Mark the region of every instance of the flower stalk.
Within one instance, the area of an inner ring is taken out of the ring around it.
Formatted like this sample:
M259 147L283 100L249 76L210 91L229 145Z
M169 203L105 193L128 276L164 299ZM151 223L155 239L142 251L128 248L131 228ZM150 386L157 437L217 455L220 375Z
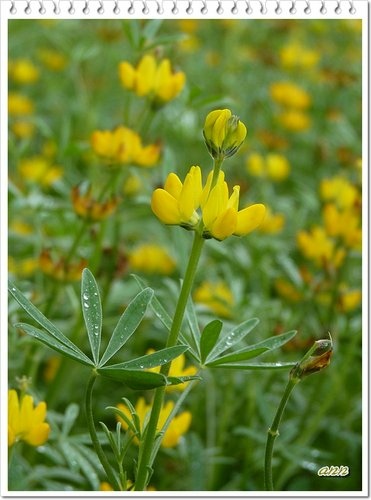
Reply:
M100 461L107 476L109 482L116 491L121 491L122 489L104 452L100 443L95 426L93 412L92 398L93 394L93 387L95 383L97 376L97 372L93 371L88 381L85 397L85 409L88 428L94 449Z
M272 424L268 431L265 454L265 464L264 473L265 491L274 491L273 483L272 464L273 450L275 441L279 433L279 427L283 413L289 398L295 386L305 377L311 374L319 371L325 368L330 364L330 360L332 355L333 347L330 333L330 338L316 341L299 362L294 366L289 375L289 379L277 410Z
M149 473L152 463L155 458L152 453L154 446L159 418L164 399L165 391L165 387L160 387L156 389L149 421L146 429L144 441L141 446L135 488L136 491L144 491L149 480ZM193 245L191 251L190 256L181 290L178 301L172 325L167 342L166 347L171 347L176 346L187 303L192 287L203 245L205 240L195 231ZM160 373L167 376L170 370L171 362L164 364L161 368Z

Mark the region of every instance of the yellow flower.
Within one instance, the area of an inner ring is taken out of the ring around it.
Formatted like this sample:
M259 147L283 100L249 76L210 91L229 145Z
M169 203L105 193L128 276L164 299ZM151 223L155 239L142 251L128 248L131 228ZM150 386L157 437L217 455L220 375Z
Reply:
M21 440L33 446L39 446L45 443L49 437L50 428L49 424L45 422L46 412L46 402L40 402L35 408L32 396L25 394L19 402L18 393L14 390L8 390L8 446L10 447L16 442Z
M336 268L342 264L345 256L345 251L341 248L337 249L333 240L329 238L324 228L316 226L309 231L299 231L297 235L297 243L299 248L303 255L314 262L321 267L326 267L330 265Z
M282 231L283 227L285 223L285 216L280 213L273 214L270 209L266 206L266 213L263 221L259 227L258 226L258 231L268 234L276 234Z
M181 438L188 430L191 424L192 416L189 411L184 411L173 418L162 439L161 446L168 448L176 447ZM139 398L135 406L135 409L140 421L141 427L141 435L144 431L144 426L150 414L151 406L146 404L144 398ZM159 418L157 431L160 431L163 427L167 419L174 407L174 401L169 401L162 407ZM126 405L120 403L116 406L131 420L131 415L129 410ZM128 429L128 425L122 418L117 417L119 422L121 422L123 429ZM138 439L134 437L134 442L138 443Z
M85 193L81 193L80 188L76 185L71 192L71 198L74 210L80 217L94 221L102 220L108 217L114 213L119 203L119 198L112 197L104 202L100 202L94 199L91 194L91 187L89 187Z
M281 181L287 178L290 172L291 167L287 158L280 154L271 153L266 155L266 158L257 153L253 153L247 158L246 165L247 171L252 175L258 177L267 177L274 181Z
M39 264L38 260L32 257L21 260L15 259L9 256L8 261L8 271L18 276L25 277L33 275L38 268Z
M135 132L125 127L121 126L114 130L94 131L91 137L91 144L94 151L97 155L101 156L114 163L127 164L133 164L145 167L150 167L156 164L159 159L161 148L159 144L153 144L143 147L141 137Z
M155 273L167 275L171 274L175 270L176 264L175 260L168 253L165 248L155 244L142 244L130 252L128 256L129 264L133 270L146 272L147 273Z
M17 83L22 84L29 84L33 83L37 81L39 77L39 71L32 62L27 59L20 59L9 62L9 75L12 80Z
M62 257L57 260L53 259L49 251L45 249L41 253L39 260L39 265L42 272L48 276L56 280L65 282L80 281L82 272L87 265L86 259L81 259L76 262L66 264L65 259Z
M22 176L26 179L34 182L39 183L44 186L49 186L62 177L63 171L61 167L51 164L48 159L47 159L42 156L35 156L21 160L18 166L19 171Z
M297 302L301 300L302 299L302 295L301 294L290 282L283 279L277 279L274 284L275 287L279 295L286 299L287 299L293 302Z
M136 68L126 61L120 63L119 68L119 75L122 85L129 90L133 91L139 96L152 96L159 104L163 104L175 98L180 93L184 86L185 82L185 74L182 72L172 72L170 61L168 59L164 59L158 63L152 55L147 54L141 59Z
M314 50L308 49L299 44L295 43L290 44L285 46L281 49L279 54L281 63L283 67L287 68L306 69L310 69L316 66L320 58L320 53Z
M206 117L203 132L205 142L210 153L214 158L221 157L229 157L236 153L239 148L242 144L246 136L247 132L245 125L241 122L237 116L233 115L229 109L225 109L221 110L215 110L209 113Z
M212 282L206 281L196 288L193 295L194 301L202 304L206 306L218 316L227 318L231 317L235 301L231 289L223 282Z
M52 356L47 360L43 373L43 377L46 382L51 382L55 377L61 364L62 357L58 356Z
M156 189L152 196L151 206L154 213L164 224L179 225L188 229L195 229L198 224L204 238L213 238L222 240L232 235L243 236L257 228L264 218L265 208L263 204L255 204L238 211L240 186L234 186L231 196L229 196L227 184L224 180L224 172L220 171L215 185L211 190L212 176L213 172L210 172L204 188L202 186L201 168L195 166L190 169L183 184L175 173L170 173L165 183L164 189ZM196 210L201 207L202 218Z
M273 83L270 87L270 94L273 100L277 103L281 105L285 106L289 108L294 108L298 110L305 110L309 107L311 103L311 99L309 95L305 90L293 83L288 81L286 82L279 82Z
M35 131L35 127L34 123L28 121L20 120L11 124L11 129L14 134L18 137L22 139L23 138L29 138L33 136Z
M328 236L340 236L343 240L344 244L352 248L361 248L362 238L362 232L360 226L360 218L358 213L351 209L339 210L333 202L325 205L323 211L324 223Z
M334 201L338 207L344 209L351 208L360 203L360 195L356 187L348 181L345 177L340 176L336 176L332 178L327 178L322 180L320 186L320 192L321 198L325 201Z
M32 101L27 97L21 94L10 92L8 98L8 111L10 115L15 115L15 116L32 114L34 111L34 106Z
M338 307L341 311L348 312L352 311L358 307L361 303L362 298L362 294L361 290L348 290L346 287L342 287L341 290L338 301Z
M182 354L173 360L170 367L169 376L172 377L183 377L195 375L198 369L194 366L185 367L186 358L184 354ZM166 391L169 392L183 391L187 386L190 382L183 382L185 383L173 385L166 386ZM160 373L160 367L155 367L149 370L156 373ZM149 349L147 353L148 355L156 351L153 349Z
M99 490L102 491L114 491L114 488L107 482L101 482L100 485Z
M44 48L39 51L38 56L40 60L44 65L47 68L52 71L58 72L63 70L67 64L67 60L66 56L59 52L50 49Z
M307 113L297 110L293 109L289 109L277 115L278 120L281 125L289 131L298 132L304 131L311 127L311 120Z

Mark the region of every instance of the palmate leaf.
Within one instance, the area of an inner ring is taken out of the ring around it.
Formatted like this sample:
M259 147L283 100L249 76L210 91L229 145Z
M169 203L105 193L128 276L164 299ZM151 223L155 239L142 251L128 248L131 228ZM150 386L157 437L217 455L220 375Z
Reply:
M81 292L81 300L83 315L87 330L90 345L95 365L98 365L99 359L99 353L101 340L102 322L102 309L98 286L93 275L89 269L85 268L82 273Z
M81 352L79 353L67 347L49 334L42 331L31 325L23 323L19 323L14 325L17 328L19 328L29 335L43 343L49 347L54 350L86 365L90 366L94 366L94 363L86 355Z
M140 292L129 304L119 320L113 332L108 345L100 361L100 367L104 366L119 349L125 344L135 331L142 320L144 316L148 306L152 299L154 294L153 290L149 288L146 288Z
M14 298L30 317L32 318L50 334L53 338L57 340L60 344L65 346L78 355L83 358L90 361L88 357L72 342L52 323L22 294L14 284L9 281L9 291Z

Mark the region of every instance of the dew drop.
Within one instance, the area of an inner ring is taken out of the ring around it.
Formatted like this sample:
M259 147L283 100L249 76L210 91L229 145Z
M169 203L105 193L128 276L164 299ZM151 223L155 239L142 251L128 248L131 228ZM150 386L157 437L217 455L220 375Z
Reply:
M143 369L144 367L144 365L140 365L140 368Z
M86 300L90 299L89 298L88 292L87 294L86 291L83 295L83 299Z
M86 302L83 303L84 308L88 309L90 307L88 303Z

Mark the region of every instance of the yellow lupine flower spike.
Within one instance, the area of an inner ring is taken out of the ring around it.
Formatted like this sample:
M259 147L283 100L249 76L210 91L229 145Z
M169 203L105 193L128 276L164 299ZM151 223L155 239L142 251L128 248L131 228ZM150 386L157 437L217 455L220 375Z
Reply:
M220 171L215 185L210 191L212 180L212 171L209 175L204 188L202 189L201 167L192 166L183 184L175 173L170 173L167 178L163 189L159 188L155 190L152 196L151 207L156 216L164 223L170 225L179 225L188 229L198 230L205 239L212 238L222 240L232 235L243 236L257 228L263 221L265 214L265 206L258 203L238 211L240 186L234 186L232 193L229 197L228 186L224 179L224 172Z
M8 447L12 446L17 441L22 440L33 446L39 446L45 443L48 438L50 430L49 424L44 421L46 416L46 402L40 402L35 408L32 396L25 394L19 402L18 393L14 390L8 390Z

